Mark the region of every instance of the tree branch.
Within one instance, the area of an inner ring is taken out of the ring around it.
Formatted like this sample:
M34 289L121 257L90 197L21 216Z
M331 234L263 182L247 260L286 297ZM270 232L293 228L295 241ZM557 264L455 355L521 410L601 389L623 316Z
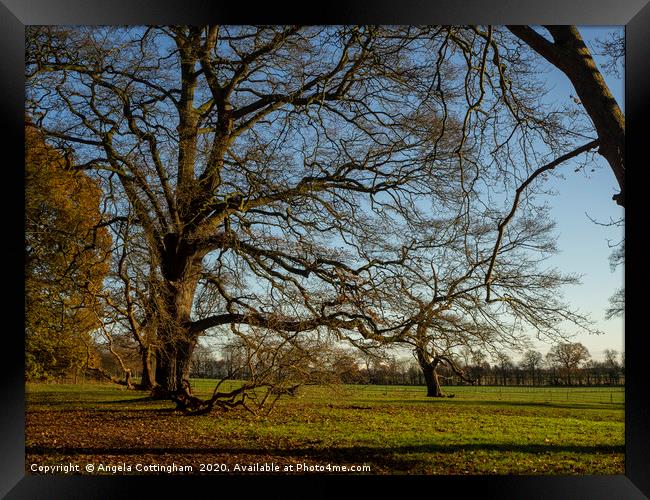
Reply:
M522 193L533 180L543 173L553 169L562 163L599 145L599 140L594 140L570 152L537 169L517 188L514 200L510 211L504 219L498 224L498 235L492 253L487 273L484 282L487 287L486 301L490 302L492 275L503 236L505 228L515 214Z

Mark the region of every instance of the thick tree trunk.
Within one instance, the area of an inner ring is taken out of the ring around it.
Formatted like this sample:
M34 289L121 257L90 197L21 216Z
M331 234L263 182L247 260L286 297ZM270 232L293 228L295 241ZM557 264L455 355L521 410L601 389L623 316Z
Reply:
M177 375L177 359L175 346L171 345L166 345L164 348L160 349L157 359L156 368L156 384L163 390L172 393L178 390L179 387L182 387L182 382Z
M189 376L190 361L194 346L192 342L178 341L175 343L171 343L165 346L161 351L157 360L156 369L156 383L164 390L172 394L178 392L182 392L188 389L187 384Z
M142 364L142 374L141 381L140 385L143 390L149 390L153 389L156 384L155 381L155 374L153 364L153 359L152 350L149 348L141 348Z
M437 366L440 362L434 358L431 362L428 360L426 355L418 349L417 354L418 362L422 371L427 389L427 397L444 397L437 372Z
M165 316L160 318L157 338L160 344L157 353L155 376L158 393L169 397L178 401L177 397L189 394L189 376L190 362L198 334L190 330L190 317L196 289L202 266L203 253L197 251L174 234L168 234L165 238L165 250L161 267L162 274L165 279L161 297Z
M423 368L423 372L425 380L427 387L427 397L444 397L437 372L435 367L430 365Z

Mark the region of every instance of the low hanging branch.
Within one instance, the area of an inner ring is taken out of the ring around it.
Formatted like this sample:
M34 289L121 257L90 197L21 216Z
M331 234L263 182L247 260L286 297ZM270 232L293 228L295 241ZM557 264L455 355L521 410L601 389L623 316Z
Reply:
M476 383L476 379L470 377L466 375L464 370L459 367L453 359L450 356L442 355L438 356L440 360L444 361L454 373L456 375L460 378L465 382L472 384ZM450 377L444 377L447 378L452 378Z
M249 412L256 414L258 410L267 405L267 400L271 397L272 401L268 405L268 411L269 413L281 395L294 395L301 384L294 384L289 386L285 386L271 383L263 384L245 384L238 388L228 392L219 392L215 390L210 398L204 399L195 396L190 393L189 386L185 387L183 391L173 395L172 400L176 403L178 408L182 410L189 415L201 415L208 414L216 408L223 410L234 408L238 406L242 406ZM246 404L247 400L256 400L255 393L256 390L265 393L257 403L254 408Z
M543 173L553 169L564 162L598 146L600 141L596 139L568 153L537 169L517 188L511 209L507 216L498 224L498 235L492 253L487 273L484 282L486 286L486 302L492 302L499 299L491 299L491 285L493 281L492 275L503 236L506 227L513 217L519 204L520 198L522 193L533 180Z
M131 379L132 379L131 370L125 367L121 359L118 355L117 358L122 366L125 376L124 380L117 378L102 367L92 361L91 349L88 343L85 343L87 356L86 365L86 369L97 374L102 377L116 384L125 386L129 389L134 389L134 386ZM111 346L111 351L114 355L115 353Z

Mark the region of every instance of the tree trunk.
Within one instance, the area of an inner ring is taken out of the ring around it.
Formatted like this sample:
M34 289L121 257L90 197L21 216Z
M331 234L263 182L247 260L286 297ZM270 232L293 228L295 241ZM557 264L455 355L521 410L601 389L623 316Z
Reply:
M429 367L424 371L424 375L427 386L427 397L444 397L437 372L435 367Z
M155 379L155 371L154 373L152 350L149 348L141 348L142 363L142 367L141 388L144 390L149 390L153 389L156 384Z
M156 383L163 389L171 393L188 390L187 383L189 376L190 362L194 346L194 342L179 341L175 343L167 345L160 353L156 366Z
M424 356L418 353L418 361L424 377L425 383L427 387L427 397L444 397L440 383L438 374L436 369L439 362L437 360L427 361Z
M165 317L160 318L157 338L161 345L157 351L155 379L159 394L164 394L173 399L178 396L190 393L189 380L190 360L199 334L190 330L190 317L198 280L202 267L203 252L196 251L174 234L168 234L165 238L165 251L161 268L165 282L162 292L162 301Z
M177 358L175 346L172 344L163 346L159 351L156 366L156 384L164 391L171 393L175 392L180 387L182 387L177 375Z

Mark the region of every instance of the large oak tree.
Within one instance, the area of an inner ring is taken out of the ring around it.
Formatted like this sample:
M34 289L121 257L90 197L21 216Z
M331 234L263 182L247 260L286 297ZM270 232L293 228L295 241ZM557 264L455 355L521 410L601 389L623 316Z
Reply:
M69 30L35 29L28 34L28 69L31 104L49 138L76 149L78 160L68 168L98 170L114 200L107 210L113 219L132 215L140 226L152 266L151 310L155 312L156 383L171 394L181 390L197 337L207 329L230 324L247 324L291 331L308 331L320 325L368 329L373 323L360 311L340 308L347 289L353 286L363 256L354 255L357 241L381 238L363 219L359 200L386 205L385 195L399 203L412 193L430 191L433 174L424 172L422 162L431 148L428 139L413 132L412 120L428 89L409 89L408 80L419 72L408 53L409 37L379 36L376 28L222 27L165 27L134 30L88 29ZM215 305L207 314L198 316L197 292L206 296ZM437 156L441 168L446 163L443 155ZM366 269L378 263L362 262ZM330 243L338 241L345 251ZM443 167L435 175L445 175Z

